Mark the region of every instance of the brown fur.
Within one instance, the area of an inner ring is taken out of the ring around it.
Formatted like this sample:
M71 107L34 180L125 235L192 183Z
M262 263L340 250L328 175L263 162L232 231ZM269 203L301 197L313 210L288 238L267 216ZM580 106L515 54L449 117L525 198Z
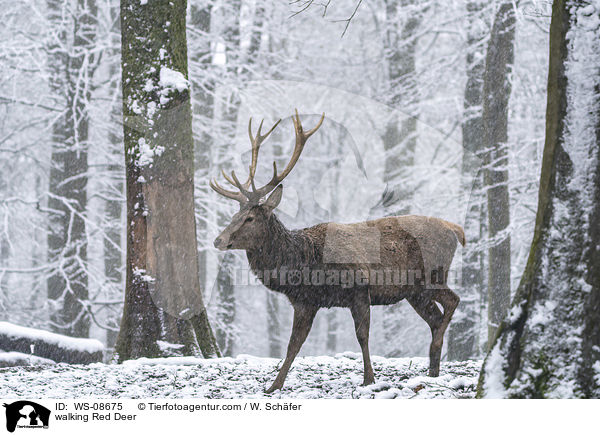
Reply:
M267 392L282 388L286 375L309 332L315 315L320 308L349 307L354 318L357 337L363 353L365 385L375 382L368 347L370 305L390 305L406 299L431 328L432 336L429 376L438 376L443 336L460 298L446 286L448 271L458 242L465 244L464 231L460 226L437 218L420 216L399 216L352 224L322 223L306 229L288 231L272 212L282 198L280 185L263 205L247 204L234 216L231 223L215 241L215 246L220 249L245 249L251 268L268 288L286 295L294 308L294 321L286 358L275 381ZM357 273L370 278L385 270L408 271L414 279L403 283L393 282L356 282L351 285L344 285L340 282L327 283L302 280L299 284L288 279L282 281L281 274L287 270L311 274L317 270L332 274ZM443 313L435 303L443 306Z

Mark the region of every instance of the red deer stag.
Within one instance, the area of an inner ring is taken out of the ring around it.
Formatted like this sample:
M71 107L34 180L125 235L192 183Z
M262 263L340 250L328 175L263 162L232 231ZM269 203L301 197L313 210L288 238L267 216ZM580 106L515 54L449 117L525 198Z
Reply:
M223 196L237 200L240 204L240 211L234 215L230 223L214 241L214 246L220 250L244 249L252 270L267 288L286 295L294 309L293 326L286 357L273 384L266 392L270 393L282 387L293 361L309 333L314 318L319 308L348 307L353 317L357 338L362 350L365 385L373 383L374 377L368 345L371 305L390 305L406 299L431 328L431 335L429 376L438 376L444 334L460 298L446 286L447 274L458 242L465 244L464 232L460 226L437 218L418 216L398 216L351 224L323 223L301 230L288 230L273 212L282 198L282 181L290 172L297 162L308 138L316 132L323 123L324 114L314 129L304 131L297 111L293 121L295 132L295 147L290 162L280 174L274 161L272 179L264 187L257 188L254 180L260 146L278 124L280 120L265 134L261 135L262 121L254 138L251 118L247 129L253 149L248 179L242 184L233 171L230 177L223 172L224 177L236 190L223 189L214 179L210 183L211 188ZM442 312L436 302L443 308Z

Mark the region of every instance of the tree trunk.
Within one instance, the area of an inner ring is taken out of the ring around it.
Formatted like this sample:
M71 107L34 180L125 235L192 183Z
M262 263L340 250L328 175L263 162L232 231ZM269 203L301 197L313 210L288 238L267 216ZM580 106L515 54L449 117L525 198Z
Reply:
M410 203L413 193L411 184L406 182L411 178L405 175L413 168L417 138L417 127L416 108L418 101L418 92L415 73L416 51L417 40L416 33L422 18L414 12L415 0L398 1L394 0L386 0L386 35L384 41L384 51L386 55L389 90L390 98L388 102L395 112L387 124L383 138L385 157L384 181L387 185L386 194L390 193L391 197L381 199L385 206L385 215L402 215L410 213ZM383 318L385 338L390 347L387 356L400 356L400 350L396 344L402 325L401 306L394 305L384 307Z
M510 74L514 57L515 14L513 1L503 1L497 10L487 51L483 90L483 133L485 153L485 169L484 174L487 193L488 229L491 245L489 249L488 290L488 348L492 343L498 326L507 313L510 302L510 274L511 255L509 227L510 215L508 176L508 154L507 150L508 130L508 104L511 91Z
M482 99L484 70L484 50L482 42L485 37L485 31L480 24L483 19L482 14L487 2L473 1L467 4L468 13L466 69L467 79L464 95L464 118L462 130L463 158L461 168L461 187L464 197L468 199L464 227L469 242L462 252L462 281L459 306L453 317L448 334L448 360L464 360L476 357L479 353L479 332L480 302L484 287L482 236L485 226L481 219L482 213L486 213L482 188L483 173L479 169L483 149L481 139L483 135Z
M228 74L237 75L238 80L249 79L252 72L248 67L255 63L259 51L265 16L265 10L261 3L257 3L250 38L250 43L246 53L242 53L240 37L241 1L235 0L228 3L230 16L228 25L224 31L224 36L227 46L227 66ZM217 337L220 345L225 355L232 355L236 336L235 328L236 308L235 288L230 277L234 274L235 258L234 253L225 253L220 263L217 284L219 307L218 312ZM239 90L235 90L226 104L224 124L229 128L230 135L224 134L223 136L232 139L235 134L240 103ZM229 222L229 217L222 214L220 224L225 227ZM230 144L232 140L227 140L226 145Z
M407 0L400 2L396 0L386 0L386 36L384 42L384 49L387 59L388 78L390 98L388 102L392 109L402 113L402 120L398 122L398 115L393 115L386 128L383 139L384 148L386 155L384 181L393 191L396 207L388 209L387 214L401 215L410 213L410 200L412 196L411 185L401 181L402 175L413 166L416 143L417 126L416 107L418 100L418 93L415 73L416 51L417 40L416 33L422 19L408 6L415 6L414 0ZM411 12L406 18L407 9Z
M116 350L116 360L179 354L190 355L198 354L198 346L205 358L220 354L206 315L198 275L198 258L194 209L193 147L189 82L187 78L186 0L153 0L149 3L130 0L121 0L123 108L127 195L127 245L125 305Z
M270 290L267 290L267 327L268 341L269 357L275 358L279 358L282 356L281 341L281 326L279 316L280 316L279 309L279 301L276 294Z
M64 107L63 115L56 120L52 129L52 147L48 207L50 211L47 241L49 261L55 264L53 271L47 281L49 299L54 302L51 317L51 326L54 331L70 336L85 337L89 335L90 319L87 310L88 293L86 224L84 219L87 205L87 180L88 164L87 160L89 128L88 108L94 61L93 46L95 38L97 9L94 0L78 0L72 18L73 22L63 23L63 2L59 0L48 0L49 21L55 24L58 30L57 44L49 46L50 86L54 93L61 96ZM72 38L66 31L73 25Z
M124 184L122 180L122 166L116 163L120 160L119 148L122 143L122 135L115 132L118 130L110 130L109 135L109 141L111 145L111 162L108 168L108 172L113 178L110 185L109 199L105 200L105 213L107 224L103 246L105 279L113 286L121 289L123 279L122 272L123 261L122 254L122 241L121 237L123 204L121 199L123 195ZM108 349L114 349L118 335L118 325L121 318L111 312L107 324L109 328L106 333L106 341ZM115 101L111 109L111 121L118 123L122 118L122 112L119 101ZM115 7L110 9L115 23L115 33L120 31L117 8ZM110 77L116 77L118 70L118 64L112 63L110 69ZM115 80L114 86L110 87L114 93L118 93L119 82ZM115 35L113 42L116 51L117 43Z
M235 289L232 278L235 265L235 254L227 251L222 257L219 266L219 271L217 277L217 296L218 304L216 334L219 345L225 356L232 356L235 342L235 326L236 312ZM223 36L226 43L226 69L229 76L237 75L237 68L241 65L240 58L240 34L241 0L228 1L227 15L224 19L228 23L223 31ZM240 102L237 88L234 89L225 103L223 124L226 130L220 135L224 140L220 148L221 160L225 159L235 135ZM219 220L220 227L226 227L229 222L229 217L224 213L220 213Z
M214 116L214 90L215 86L211 78L212 58L211 42L209 37L211 28L212 4L207 4L200 9L197 5L191 4L191 26L201 34L197 43L201 47L190 56L191 63L190 72L194 89L193 103L193 113L197 123L203 126L200 132L196 131L194 151L195 155L195 167L196 177L204 180L208 178L210 167L210 154L213 143L213 139L210 133ZM202 287L206 286L207 262L206 247L208 243L207 238L207 214L203 204L198 206L200 217L197 221L197 232L202 248L199 252L199 271L200 283ZM207 185L203 185L202 189L208 189Z
M528 261L509 314L500 326L496 340L483 365L478 388L478 397L546 398L551 397L600 397L600 325L600 278L599 274L600 202L600 110L597 103L600 92L600 34L596 23L598 10L594 12L583 2L556 0L553 5L550 35L550 56L546 118L546 137L543 158L535 230Z

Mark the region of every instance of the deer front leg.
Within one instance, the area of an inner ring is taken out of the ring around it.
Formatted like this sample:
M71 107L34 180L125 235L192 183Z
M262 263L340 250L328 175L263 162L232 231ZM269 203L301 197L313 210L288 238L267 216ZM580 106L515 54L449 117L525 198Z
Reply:
M350 307L354 322L357 339L361 347L364 366L364 380L363 385L369 385L374 383L374 375L370 357L368 341L369 339L370 317L370 298L367 290L365 293L358 296L356 300Z
M271 393L278 389L282 388L288 372L295 358L309 333L315 316L318 310L316 307L302 306L294 306L294 316L291 336L288 346L285 360L275 380L270 388L266 390L267 394Z

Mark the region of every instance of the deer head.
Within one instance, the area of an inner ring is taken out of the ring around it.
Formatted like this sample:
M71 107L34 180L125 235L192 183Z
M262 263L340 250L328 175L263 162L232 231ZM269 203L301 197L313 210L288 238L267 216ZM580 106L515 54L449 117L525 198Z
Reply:
M256 242L257 238L265 237L268 233L267 223L272 212L277 207L281 200L283 187L280 183L291 171L297 162L308 138L316 132L322 124L324 119L324 113L314 128L305 132L301 124L297 110L292 118L295 132L295 147L291 158L285 169L280 173L278 172L276 162L273 162L273 174L271 179L264 187L257 188L254 180L260 146L279 124L281 120L277 121L267 133L261 136L262 120L259 127L255 138L252 132L252 117L249 121L248 132L252 148L252 154L248 178L243 184L239 180L233 170L230 177L222 170L224 178L227 182L237 189L236 191L224 189L215 180L211 180L210 187L218 193L240 203L240 211L234 215L230 223L214 241L214 246L220 250L241 249L251 249Z

